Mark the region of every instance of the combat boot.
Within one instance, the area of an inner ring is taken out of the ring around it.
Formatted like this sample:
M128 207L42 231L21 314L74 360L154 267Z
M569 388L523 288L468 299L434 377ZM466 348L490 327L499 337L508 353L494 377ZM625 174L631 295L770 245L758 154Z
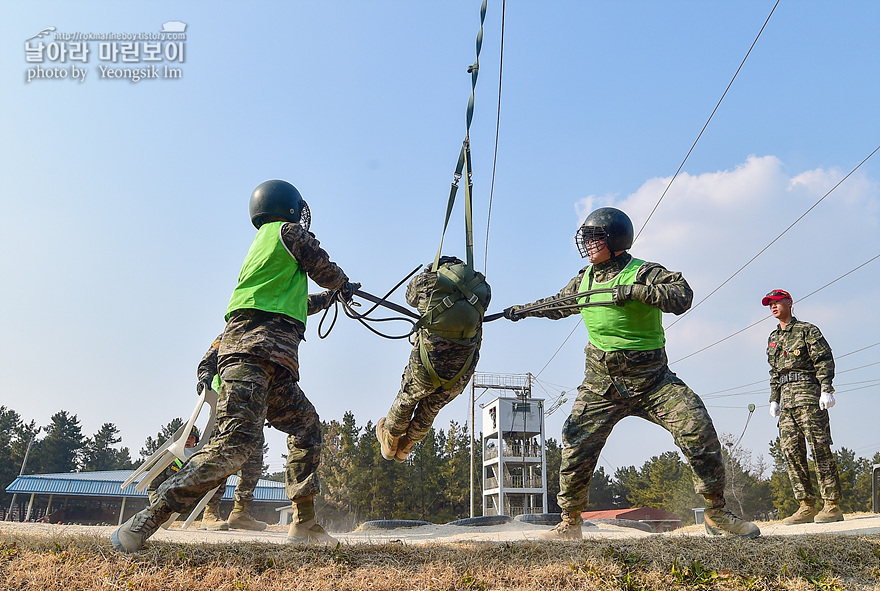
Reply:
M219 506L213 506L210 504L205 507L202 517L200 529L214 531L225 531L229 529L229 526L226 521L221 519L219 515Z
M580 511L564 511L561 513L562 521L549 531L540 535L540 538L547 540L578 540L582 539L582 520Z
M310 496L299 499L295 499L293 503L294 509L294 516L288 532L287 543L294 544L325 545L338 545L338 541L327 533L316 521L314 505L314 496Z
M757 525L742 519L727 509L723 495L709 495L704 498L711 505L704 510L704 526L709 535L721 535L726 532L730 534L745 538L752 538L760 536L760 530Z
M163 500L150 506L136 514L111 534L111 542L114 549L123 552L132 553L141 549L146 541L174 512Z
M814 521L817 523L830 523L844 520L843 514L840 508L838 500L830 500L826 499L822 510L815 515Z
M324 528L317 523L316 518L308 521L300 523L296 522L292 523L288 531L287 543L292 544L326 545L330 545L334 546L338 544L338 540L328 534Z
M815 522L813 518L817 515L818 511L815 507L815 500L810 498L800 500L800 506L798 510L790 516L782 520L785 525L795 525Z
M416 442L411 441L408 436L405 434L400 437L396 453L394 459L398 462L405 462L412 450Z
M392 436L385 426L385 417L382 417L378 422L376 428L376 435L380 445L380 451L383 458L387 460L393 460L398 450L398 444L400 436Z
M227 521L229 529L240 529L254 531L262 531L266 529L268 525L267 523L256 519L248 513L248 504L236 501Z

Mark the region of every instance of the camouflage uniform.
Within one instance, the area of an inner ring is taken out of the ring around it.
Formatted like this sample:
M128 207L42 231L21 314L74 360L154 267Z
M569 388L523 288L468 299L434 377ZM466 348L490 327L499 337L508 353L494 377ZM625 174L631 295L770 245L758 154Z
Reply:
M151 480L147 487L147 492L150 504L155 502L157 498L157 491L159 486L180 470L184 462L177 458L163 471Z
M836 501L840 499L841 491L836 460L830 448L832 444L828 411L819 409L820 391L834 392L832 381L836 370L831 349L817 326L792 318L784 329L778 326L769 336L767 352L770 369L771 402L779 403L781 412L778 423L781 445L796 500L816 499L814 487L809 474L806 445L808 440L816 462L821 498Z
M563 426L562 437L563 442L558 503L565 512L581 511L587 508L590 483L601 451L615 424L627 416L638 416L661 426L670 432L693 469L696 492L705 496L723 494L725 475L720 444L711 419L700 398L668 368L665 348L643 351L619 350L605 352L589 342L586 348L585 375L570 415ZM633 287L633 298L668 313L681 314L691 306L693 293L681 273L669 271L657 263L646 263L638 270ZM633 256L625 253L602 263L583 268L554 298L578 293L586 273L592 270L594 281L601 283L609 282L628 265ZM557 319L580 313L577 309L563 310L540 310L516 314ZM554 299L545 297L534 304Z
M255 488L262 473L264 439L261 431L261 440L250 457L246 461L238 472L239 480L234 493L235 501L247 505L253 500ZM197 374L199 382L210 382L218 373L218 353L222 334L215 339L198 365ZM221 485L209 501L207 505L214 515L219 515L219 506L222 498L225 493L225 485ZM310 298L320 296L323 294L316 294Z
M287 495L292 501L317 494L320 490L316 472L320 457L321 433L318 413L299 387L298 345L304 338L305 327L303 323L285 315L253 309L238 309L231 313L219 344L218 364L221 381L216 423L216 433L204 447L190 458L179 472L160 487L157 494L175 512L192 506L208 491L225 482L228 476L236 472L261 447L263 426L265 422L287 434L288 453L286 469ZM329 257L314 236L298 224L285 222L281 227L281 240L307 276L326 289L341 289L348 281L348 277ZM308 314L316 312L330 303L330 294L326 292L309 298Z
M411 353L408 364L403 373L400 390L385 419L385 426L392 436L400 436L405 433L411 442L416 443L423 440L429 431L439 411L461 393L470 380L478 363L482 334L482 322L474 337L466 339L451 339L439 336L424 328L417 332L415 345ZM431 264L408 283L406 294L407 303L425 315L437 280L437 273L431 270ZM420 340L426 347L428 359L440 379L448 380L458 375L473 353L470 365L453 384L448 384L444 387L434 387L431 376L420 357ZM492 294L487 283L487 297L483 307L487 307Z

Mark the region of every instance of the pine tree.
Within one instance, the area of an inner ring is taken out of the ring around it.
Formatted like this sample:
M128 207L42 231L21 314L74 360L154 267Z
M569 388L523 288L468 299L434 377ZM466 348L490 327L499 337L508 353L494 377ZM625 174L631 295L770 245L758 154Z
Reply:
M548 511L552 513L559 513L561 510L556 499L560 489L559 479L561 463L561 455L562 449L558 442L553 438L545 438L545 457L547 474L548 504Z
M77 416L62 410L56 413L51 418L51 422L44 429L46 436L35 445L40 464L40 473L63 473L76 471L82 453L85 440Z
M870 473L871 467L867 459L863 458L857 459L854 452L843 447L834 453L839 475L841 490L840 506L843 512L871 511L871 494L865 495L865 491L858 486L860 474Z
M769 453L773 461L773 470L770 477L770 487L771 499L776 512L777 519L790 515L796 511L798 507L798 503L794 496L790 480L787 471L787 467L782 450L780 438L776 437L770 444Z
M11 494L5 493L6 487L18 477L27 445L36 434L36 428L34 422L26 426L17 412L4 406L0 406L0 508L6 509L11 498ZM29 460L28 468L35 465Z
M606 510L616 508L615 501L615 488L612 480L610 476L605 474L603 466L599 466L593 475L591 480L588 509L591 510Z
M83 450L80 467L83 472L128 469L133 468L128 447L115 450L114 445L121 442L122 438L118 437L119 431L113 423L105 423L94 436L86 441Z
M182 419L178 417L173 419L167 424L163 426L157 434L155 439L150 436L147 437L143 448L139 451L139 455L144 459L148 458L157 451L159 447L174 435L175 433L184 423Z

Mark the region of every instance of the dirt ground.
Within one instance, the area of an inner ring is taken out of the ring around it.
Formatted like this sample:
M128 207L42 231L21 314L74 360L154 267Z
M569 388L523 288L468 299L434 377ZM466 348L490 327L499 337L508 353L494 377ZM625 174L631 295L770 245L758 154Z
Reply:
M513 521L504 525L481 526L431 525L387 530L377 529L332 534L343 544L379 544L398 542L407 544L452 543L471 541L509 541L532 540L552 528ZM847 514L844 521L827 524L782 525L782 521L758 522L763 536L793 536L817 534L862 535L880 535L880 513ZM150 539L184 543L229 543L248 541L283 544L286 540L287 527L274 525L264 532L228 531L199 531L197 521L187 530L180 529L177 524L166 530L161 529ZM86 534L110 536L116 526L93 526L34 523L0 522L0 532L40 536L53 536L69 534ZM596 523L583 529L585 538L610 539L676 536L707 536L702 525L690 526L666 533L657 534L606 523Z

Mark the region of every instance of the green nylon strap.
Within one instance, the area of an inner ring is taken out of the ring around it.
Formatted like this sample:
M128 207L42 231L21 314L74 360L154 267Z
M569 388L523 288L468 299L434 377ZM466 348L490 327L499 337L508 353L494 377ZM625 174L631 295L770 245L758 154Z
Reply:
M463 297L473 306L479 311L481 317L485 315L485 310L479 300L474 294L472 290L485 281L481 276L475 274L470 282L465 282L465 278L456 272L453 268L447 267L443 267L437 272L452 281L456 286L460 293L457 297L453 298L453 302Z
M475 44L476 54L475 63L468 67L468 71L471 75L472 88L468 102L466 114L466 133L456 167L447 205L447 210L440 243L432 269L435 273L438 270L445 234L454 204L458 188L458 182L464 173L465 183L465 223L467 268L474 269L473 252L472 195L472 171L469 142L469 131L473 119L475 96L475 91L479 70L479 58L482 46L483 36L483 27L487 10L488 0L483 0L480 11L480 25Z
M419 338L419 350L421 361L431 377L433 387L447 390L454 386L457 381L470 369L476 350L472 351L459 371L449 380L445 380L439 377L429 359L427 349L422 338Z
M472 289L484 281L480 276L475 276L469 283L465 283L463 278L452 270L447 267L440 267L437 272L447 278L454 282L459 293L451 294L445 298L438 304L426 312L419 320L414 328L419 329L431 324L436 316L453 306L453 304L464 297L479 313L482 318L485 314L485 309L479 301L474 295ZM446 336L449 338L458 338L460 337L445 334L441 331L432 328L432 332L441 336ZM466 336L467 339L474 335Z
M462 146L454 174L454 178L450 190L443 229L440 242L434 262L432 267L432 271L436 272L439 266L439 262L441 255L445 234L453 208L458 188L458 182L462 175L462 172L466 158L466 151L469 151L468 142L466 139Z

